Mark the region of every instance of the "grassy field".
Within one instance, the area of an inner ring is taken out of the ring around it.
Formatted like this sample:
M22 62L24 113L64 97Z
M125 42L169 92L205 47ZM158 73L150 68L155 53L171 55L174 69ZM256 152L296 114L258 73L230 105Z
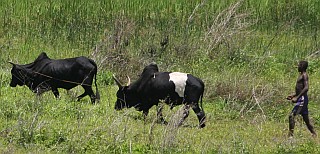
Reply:
M297 120L294 138L288 138L288 116L293 106L283 98L293 92L298 73L296 67L298 61L304 59L309 61L310 88L309 93L310 102L309 106L311 121L319 132L320 116L319 107L320 79L318 51L320 43L318 27L320 19L320 2L313 0L298 1L272 0L257 1L253 0L200 1L170 0L157 1L133 0L112 0L108 1L96 0L51 0L47 1L35 0L1 0L0 6L0 153L7 153L320 153L320 139L311 137L300 116ZM125 80L127 74L135 81L144 66L156 61L161 71L178 71L191 73L203 79L206 85L204 101L204 107L207 117L207 126L203 129L197 129L197 117L191 110L190 115L182 126L177 129L174 125L181 115L181 105L171 110L165 105L164 115L170 124L164 125L156 123L155 106L145 121L141 113L132 109L114 111L115 95L117 88L112 79L112 73ZM52 58L63 58L79 56L86 56L95 60L98 65L98 85L101 96L101 102L93 106L87 97L79 102L75 101L77 96L84 90L78 87L69 91L61 90L61 99L55 99L52 93L48 92L39 97L34 94L26 87L11 88L9 85L11 78L9 61L20 64L31 63L43 50ZM167 44L163 45L164 40L168 40Z
M155 108L153 108L145 123L141 114L133 109L129 109L118 112L114 111L113 107L115 99L113 95L117 87L115 86L107 86L99 89L103 92L101 103L97 105L91 105L89 99L87 98L80 102L75 101L75 93L79 93L78 88L68 94L63 91L61 100L55 100L52 93L45 93L41 98L36 97L30 93L26 93L26 88L17 88L14 90L8 87L2 89L1 99L3 103L1 107L1 151L5 153L114 153L295 153L304 152L319 153L319 139L311 137L304 125L301 118L297 118L296 137L291 139L287 139L287 118L282 116L276 118L270 114L270 115L255 112L250 116L239 116L239 113L229 107L222 101L215 101L211 103L206 99L204 107L207 114L207 127L203 129L197 129L198 120L192 111L182 127L177 128L172 125L180 119L176 117L181 116L180 107L170 110L166 106L164 111L165 117L169 122L168 126L156 123L156 117ZM315 113L317 107L313 101L310 106L313 117L320 114ZM289 113L289 109L283 109L285 113Z

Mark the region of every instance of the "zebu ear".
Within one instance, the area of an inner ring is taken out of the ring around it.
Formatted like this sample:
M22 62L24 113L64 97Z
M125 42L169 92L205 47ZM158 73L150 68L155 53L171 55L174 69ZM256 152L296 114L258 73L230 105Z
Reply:
M113 73L113 78L118 86L119 88L123 87L123 86L119 80L118 80L114 74Z

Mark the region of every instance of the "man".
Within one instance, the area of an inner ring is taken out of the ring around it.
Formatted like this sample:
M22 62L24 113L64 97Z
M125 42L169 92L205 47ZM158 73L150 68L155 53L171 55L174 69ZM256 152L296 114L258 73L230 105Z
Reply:
M298 65L298 72L300 73L296 83L295 94L288 96L287 99L293 101L291 102L296 103L290 115L289 116L289 137L292 137L293 135L294 128L295 124L295 116L299 114L301 114L305 123L312 134L313 136L317 136L315 132L313 127L310 122L308 112L308 98L307 93L309 88L308 79L308 75L306 71L308 66L308 62L306 61L300 61Z

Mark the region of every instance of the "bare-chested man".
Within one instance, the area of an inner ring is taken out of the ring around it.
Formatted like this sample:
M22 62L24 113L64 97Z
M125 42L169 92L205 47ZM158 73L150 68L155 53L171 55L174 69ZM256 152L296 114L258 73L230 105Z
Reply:
M291 102L296 103L289 117L289 137L293 136L293 134L295 123L295 116L299 114L301 114L305 123L312 134L314 136L316 136L316 132L315 132L313 127L310 122L308 112L308 98L307 93L309 88L308 79L308 75L306 71L308 66L308 62L306 61L300 61L298 65L298 72L300 73L296 83L295 92L295 94L288 96L287 99L293 101Z

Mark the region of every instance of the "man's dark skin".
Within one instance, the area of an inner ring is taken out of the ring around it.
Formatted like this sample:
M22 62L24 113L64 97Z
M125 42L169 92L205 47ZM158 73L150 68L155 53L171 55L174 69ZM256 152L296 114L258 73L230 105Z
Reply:
M292 101L292 103L296 103L296 104L291 113L289 117L289 137L293 136L294 129L295 123L295 116L299 114L301 114L306 125L309 130L312 134L313 136L317 136L316 132L315 132L313 127L310 122L309 118L308 109L308 98L307 94L309 87L308 79L308 75L306 71L308 66L308 62L306 61L300 61L298 65L298 72L300 73L296 83L295 92L295 94L291 95L288 96L287 99Z

